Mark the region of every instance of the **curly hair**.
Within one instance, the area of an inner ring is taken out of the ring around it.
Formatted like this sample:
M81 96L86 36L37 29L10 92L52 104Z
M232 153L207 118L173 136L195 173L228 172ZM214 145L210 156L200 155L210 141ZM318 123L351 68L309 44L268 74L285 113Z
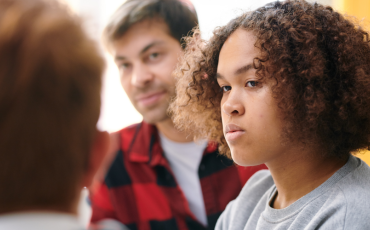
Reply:
M370 138L370 57L369 34L356 23L335 11L330 7L301 0L289 0L282 2L273 2L250 12L245 13L229 22L226 26L216 28L211 39L207 42L200 39L200 33L197 29L193 36L186 38L188 45L183 58L175 71L177 79L177 95L169 109L178 128L191 132L197 138L207 138L218 142L220 152L230 157L230 152L223 134L220 104L222 93L216 79L216 75L220 51L224 43L236 29L241 28L252 32L257 38L255 46L261 50L261 57L255 57L255 68L259 76L274 79L276 83L271 89L285 124L282 135L287 141L294 140L309 145L313 144L322 147L327 155L343 157L354 151L368 147Z

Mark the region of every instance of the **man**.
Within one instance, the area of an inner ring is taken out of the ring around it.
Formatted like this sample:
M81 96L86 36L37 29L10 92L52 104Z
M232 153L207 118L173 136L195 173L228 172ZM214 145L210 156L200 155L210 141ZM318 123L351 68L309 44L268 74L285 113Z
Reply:
M174 0L127 0L113 15L104 32L104 41L112 54L120 71L121 83L128 96L135 107L143 116L143 122L121 130L116 137L118 141L116 155L102 185L92 194L92 222L98 222L105 219L114 219L123 223L130 229L145 230L143 229L160 230L213 229L218 218L228 202L235 198L246 181L253 173L264 167L248 168L237 168L228 158L218 155L216 144L204 142L194 143L191 137L175 128L167 112L170 99L175 95L175 81L172 73L183 51L181 38L189 33L198 24L195 10L189 2Z
M100 110L100 99L101 79L104 63L93 42L87 38L80 25L80 21L72 16L68 10L53 1L33 0L1 0L0 5L0 127L0 229L23 230L72 230L83 229L77 219L77 208L81 189L89 185L108 148L109 142L109 134L95 130Z

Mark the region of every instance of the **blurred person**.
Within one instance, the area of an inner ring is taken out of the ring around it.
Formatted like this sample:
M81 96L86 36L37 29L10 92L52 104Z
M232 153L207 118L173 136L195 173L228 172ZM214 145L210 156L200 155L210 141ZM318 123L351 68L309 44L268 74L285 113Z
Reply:
M78 230L83 229L77 219L77 208L81 189L91 183L94 174L108 149L109 141L109 133L97 131L96 126L100 110L100 100L101 80L104 64L94 42L89 39L81 27L79 19L75 18L66 8L55 1L31 0L0 0L0 7L0 163L0 230Z
M262 170L252 176L236 199L229 204L217 222L215 230L257 229L261 230L286 229L352 229L361 230L370 229L370 168L366 163L351 154L359 149L368 148L370 139L370 35L356 23L350 21L331 8L315 3L309 3L303 0L288 0L283 2L276 1L235 18L225 26L218 28L206 46L194 46L186 51L184 60L178 68L177 98L171 106L175 123L195 131L197 136L205 133L218 139L220 151L242 166L266 164L270 171ZM188 37L188 43L199 43L198 38Z
M217 146L214 142L201 141L195 144L192 137L175 128L167 111L171 97L175 96L175 81L172 74L183 52L182 37L189 34L198 23L195 9L189 1L167 0L128 0L118 8L111 18L103 34L104 42L111 53L120 72L120 78L123 88L134 106L143 116L143 122L127 127L112 135L112 143L116 143L113 162L108 170L103 183L92 190L92 222L96 223L105 220L116 220L124 224L130 229L145 230L143 229L160 230L166 229L177 230L214 229L216 221L228 202L235 198L244 184L254 172L264 167L245 168L237 167L227 158L218 154Z

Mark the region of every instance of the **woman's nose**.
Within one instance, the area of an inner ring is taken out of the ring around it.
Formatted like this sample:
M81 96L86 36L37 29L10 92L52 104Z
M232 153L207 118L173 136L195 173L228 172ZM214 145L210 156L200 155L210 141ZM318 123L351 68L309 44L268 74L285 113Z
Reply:
M227 99L223 104L222 106L222 110L226 115L230 116L235 115L233 116L242 115L245 113L245 109L243 103L242 105L242 100L240 97L240 95L238 95L235 93L231 92Z

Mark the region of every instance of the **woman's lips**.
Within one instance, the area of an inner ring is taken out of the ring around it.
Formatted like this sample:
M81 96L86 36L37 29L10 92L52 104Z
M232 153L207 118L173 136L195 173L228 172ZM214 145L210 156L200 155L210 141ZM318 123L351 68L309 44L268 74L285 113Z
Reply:
M158 102L165 94L165 92L163 91L161 92L155 93L147 95L142 96L137 99L138 103L143 106L150 106Z
M246 132L244 131L236 131L232 132L228 132L225 136L225 140L226 138L227 142L232 142L236 140Z
M227 142L231 142L235 141L239 138L244 134L245 134L245 130L244 130L240 127L234 124L229 124L225 126L225 138Z

